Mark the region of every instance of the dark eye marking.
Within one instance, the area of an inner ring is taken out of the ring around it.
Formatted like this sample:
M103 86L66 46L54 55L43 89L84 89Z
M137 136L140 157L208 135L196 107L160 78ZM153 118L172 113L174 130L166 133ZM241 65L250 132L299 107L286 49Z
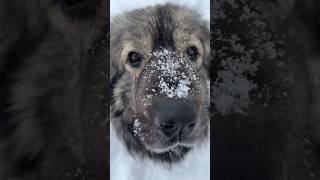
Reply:
M187 48L186 51L186 52L188 56L192 61L196 61L199 55L199 52L196 46L191 46Z
M140 67L141 64L143 59L144 59L142 55L140 53L134 52L129 52L128 57L128 62L130 66L136 68Z

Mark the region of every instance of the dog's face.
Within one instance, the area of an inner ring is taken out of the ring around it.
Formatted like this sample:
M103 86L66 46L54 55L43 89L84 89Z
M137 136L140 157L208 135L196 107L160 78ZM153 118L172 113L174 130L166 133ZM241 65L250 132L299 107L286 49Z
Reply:
M92 108L98 101L93 98L103 85L103 78L99 79L98 74L102 74L108 69L100 70L96 64L104 65L106 53L101 53L103 44L99 42L106 37L100 35L103 27L99 24L105 16L105 1L94 0L4 0L0 2L0 32L1 36L0 49L0 102L0 179L72 179L76 177L60 176L64 174L70 174L81 166L84 173L77 174L77 179L90 178L87 174L98 179L102 179L105 165L101 160L104 156L105 130L102 126L97 127L95 121L100 123L103 116L98 104ZM101 162L100 169L87 164L91 162ZM88 125L83 129L81 125L89 118L92 126ZM96 156L86 156L84 152L90 151ZM90 131L94 129L93 135L89 137L86 132ZM88 89L94 84L96 88L94 91ZM102 143L95 137L102 137ZM92 94L84 97L84 92ZM92 145L93 136L96 146ZM78 109L87 109L82 112ZM90 114L95 114L93 118Z
M209 41L209 34L206 24L197 13L186 8L168 4L163 6L159 6L133 11L115 18L111 25L111 70L114 84L113 95L114 100L112 112L115 113L113 122L128 143L136 142L149 153L160 154L169 153L183 158L183 153L205 140L209 130L208 101L208 73ZM128 133L134 138L128 138Z

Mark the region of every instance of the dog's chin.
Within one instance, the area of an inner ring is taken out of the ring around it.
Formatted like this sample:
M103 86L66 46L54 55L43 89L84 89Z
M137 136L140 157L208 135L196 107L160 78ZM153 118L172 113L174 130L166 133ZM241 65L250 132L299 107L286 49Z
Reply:
M153 159L168 163L177 163L182 161L183 159L192 148L193 147L189 147L178 145L180 144L176 144L174 145L168 146L164 148L148 148L148 153L150 158L151 157Z
M173 140L160 143L159 142L150 144L148 143L139 136L135 135L134 131L133 133L133 128L129 124L128 128L130 133L135 140L140 146L139 150L138 151L146 153L150 158L157 161L159 160L163 162L169 163L173 163L180 162L187 154L187 153L197 145L197 143L187 142L187 140L181 141Z
M183 158L186 153L193 148L193 145L189 144L185 144L177 142L176 143L172 143L161 147L162 148L156 147L151 147L147 145L145 145L145 147L149 153L154 154L156 154L162 156L167 155L167 154L172 157L174 155L180 158Z

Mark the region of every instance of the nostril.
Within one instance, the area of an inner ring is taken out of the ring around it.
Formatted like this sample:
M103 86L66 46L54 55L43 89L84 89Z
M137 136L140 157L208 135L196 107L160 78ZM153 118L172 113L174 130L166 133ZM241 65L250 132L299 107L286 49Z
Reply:
M191 122L191 123L187 125L188 130L189 129L193 129L196 125L196 123L195 122Z
M169 124L165 124L167 125L162 125L161 128L165 130L175 129L173 128L176 126Z
M196 124L193 120L193 122L191 122L188 124L181 130L180 135L181 138L185 136L191 132L194 128L195 128Z
M196 119L196 110L192 104L187 101L173 100L164 99L160 99L155 102L154 107L155 109L152 114L155 126L159 132L169 138L179 137L184 137L188 134L197 126Z
M166 130L171 130L175 129L175 125L174 121L168 121L160 124L161 129Z
M170 138L174 136L178 133L180 128L179 129L179 125L175 122L177 121L171 120L167 120L169 121L165 121L159 124L159 127L164 135L165 135Z

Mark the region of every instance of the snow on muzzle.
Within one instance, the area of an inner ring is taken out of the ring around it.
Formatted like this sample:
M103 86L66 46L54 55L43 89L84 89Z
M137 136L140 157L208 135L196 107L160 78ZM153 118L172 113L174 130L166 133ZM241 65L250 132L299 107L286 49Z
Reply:
M199 104L201 95L199 77L197 71L197 64L186 58L180 56L175 52L165 49L161 49L150 54L150 60L143 68L137 82L136 94L137 108L138 112L141 112L144 116L153 121L153 124L167 137L171 139L177 137L182 138L188 135L196 125L199 114Z

